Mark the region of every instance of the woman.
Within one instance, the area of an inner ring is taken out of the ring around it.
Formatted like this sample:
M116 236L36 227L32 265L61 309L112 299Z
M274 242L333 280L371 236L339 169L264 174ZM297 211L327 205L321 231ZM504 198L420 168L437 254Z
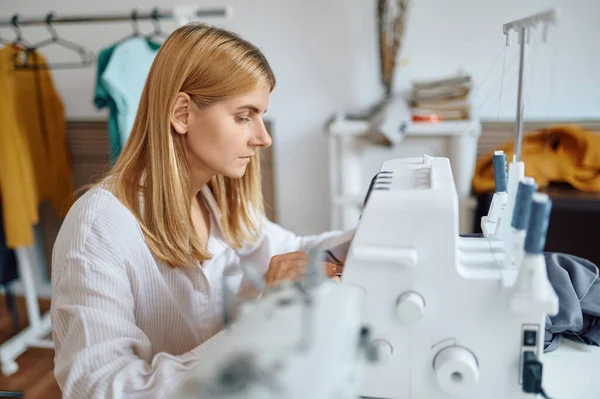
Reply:
M263 214L258 151L272 144L262 119L276 81L267 61L257 48L230 32L201 25L189 25L176 30L162 46L148 75L131 135L116 164L108 176L82 196L71 209L64 222L54 248L52 274L53 292L51 314L55 347L55 374L65 398L165 398L177 388L186 372L200 364L212 346L217 345L222 324L223 281L240 295L249 288L241 264L264 275L267 285L301 277L307 263L306 250L318 246L341 244L347 240L342 234L333 232L311 237L298 237L267 220Z

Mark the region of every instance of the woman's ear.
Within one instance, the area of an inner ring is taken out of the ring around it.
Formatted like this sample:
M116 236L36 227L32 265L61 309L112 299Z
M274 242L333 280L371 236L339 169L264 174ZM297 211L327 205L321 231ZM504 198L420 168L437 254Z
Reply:
M175 101L174 106L171 112L171 123L177 133L181 134L185 134L188 132L189 116L189 109L192 105L191 99L189 95L181 92L177 94Z

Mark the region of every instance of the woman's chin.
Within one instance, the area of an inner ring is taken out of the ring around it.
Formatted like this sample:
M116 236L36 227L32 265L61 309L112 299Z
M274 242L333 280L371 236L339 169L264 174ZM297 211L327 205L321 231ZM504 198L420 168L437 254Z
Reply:
M245 175L246 171L246 167L241 168L231 168L233 169L227 171L227 173L224 173L224 177L225 176L232 179L239 179L243 177Z

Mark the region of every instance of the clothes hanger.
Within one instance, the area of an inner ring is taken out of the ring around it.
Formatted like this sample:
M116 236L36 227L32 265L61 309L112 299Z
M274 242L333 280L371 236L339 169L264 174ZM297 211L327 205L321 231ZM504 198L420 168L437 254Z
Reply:
M15 32L15 38L12 42L6 43L9 44L16 50L13 55L13 64L16 69L23 69L23 66L27 64L30 52L32 51L31 44L24 39L18 22L19 16L18 14L14 14L11 19L11 26Z
M129 35L121 39L106 46L106 48L114 47L119 45L125 42L142 36L139 29L138 18L138 13L137 9L133 9L131 13L132 28L133 32Z
M131 16L133 33L132 33L131 37L139 37L141 36L139 28L138 19L138 13L137 9L133 9L132 12Z
M85 67L93 63L95 59L94 55L91 51L76 43L59 37L57 32L52 25L52 21L54 17L54 13L49 13L46 18L45 22L47 30L50 32L51 37L32 45L28 45L27 53L33 53L39 49L50 45L55 44L59 46L73 51L77 53L79 57L79 61L48 64L44 63L39 64L30 62L30 58L26 56L26 61L23 65L14 66L21 69L59 69Z
M151 15L153 27L154 27L154 31L144 37L149 41L153 41L155 43L157 42L153 39L160 38L166 39L169 35L161 29L159 18L159 11L157 6L152 11Z
M11 26L15 32L15 38L11 43L13 46L18 47L16 46L26 49L31 47L31 44L29 43L23 38L21 30L18 22L19 16L18 14L14 14L11 19Z

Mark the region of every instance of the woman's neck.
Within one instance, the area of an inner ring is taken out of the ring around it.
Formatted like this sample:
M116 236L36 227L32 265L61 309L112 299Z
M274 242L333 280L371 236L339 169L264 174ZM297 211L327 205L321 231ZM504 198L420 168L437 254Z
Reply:
M200 192L205 185L208 184L214 175L213 173L203 170L202 170L198 169L193 169L190 171L193 184L194 191L196 194Z

